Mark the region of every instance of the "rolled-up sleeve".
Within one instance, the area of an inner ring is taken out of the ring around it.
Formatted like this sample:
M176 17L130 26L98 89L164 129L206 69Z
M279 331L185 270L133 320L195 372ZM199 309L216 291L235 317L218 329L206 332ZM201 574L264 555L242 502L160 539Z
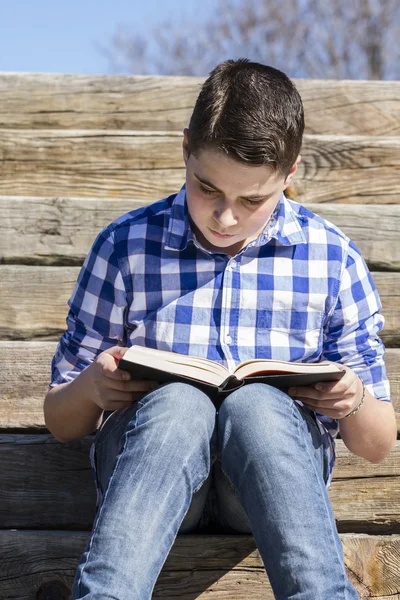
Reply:
M390 388L384 361L385 346L379 336L385 322L384 318L381 313L382 305L372 277L364 260L354 243L350 242L345 266L342 272L337 300L328 318L324 328L323 359L336 362L340 362L354 370L363 381L370 393L378 399L385 401L391 401L390 394Z
M106 228L97 237L84 262L79 274L75 288L68 302L69 310L66 321L66 330L60 339L52 361L50 387L75 379L80 372L92 363L98 354L114 345L123 345L124 335L124 323L127 301L125 288L114 243L114 232Z

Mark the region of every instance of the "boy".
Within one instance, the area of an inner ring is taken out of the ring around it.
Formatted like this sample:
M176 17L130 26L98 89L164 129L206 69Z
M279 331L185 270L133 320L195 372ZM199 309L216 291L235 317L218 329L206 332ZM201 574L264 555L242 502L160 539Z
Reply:
M327 492L334 463L334 438L338 429L348 449L372 462L380 462L395 444L396 426L383 359L384 346L377 335L383 326L380 301L369 272L355 245L337 228L283 195L298 169L304 124L303 109L299 94L290 80L278 70L242 59L219 64L204 83L182 142L187 181L178 194L120 217L100 233L86 259L71 299L66 328L53 359L53 378L44 405L46 425L61 443L84 436L98 429L92 454L98 492L98 508L92 535L76 573L73 589L74 599L148 600L176 535L213 526L215 531L253 533L277 599L328 600L359 598L346 575L341 544ZM248 358L268 358L308 362L327 360L342 362L346 371L341 381L281 392L265 384L252 384L229 394L218 412L206 394L187 384L136 381L118 367L118 360L132 343L218 360L230 368ZM217 506L209 501L214 493Z

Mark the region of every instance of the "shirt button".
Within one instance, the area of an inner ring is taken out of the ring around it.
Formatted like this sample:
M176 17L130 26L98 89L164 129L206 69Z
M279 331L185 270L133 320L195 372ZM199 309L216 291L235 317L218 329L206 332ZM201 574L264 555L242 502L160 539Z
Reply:
M229 334L227 335L226 336L226 342L227 344L231 344L232 342L232 338Z

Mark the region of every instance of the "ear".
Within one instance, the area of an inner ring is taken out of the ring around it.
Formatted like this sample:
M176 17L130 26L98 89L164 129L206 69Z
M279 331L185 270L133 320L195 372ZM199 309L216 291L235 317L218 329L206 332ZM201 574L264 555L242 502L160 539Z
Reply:
M288 187L297 171L297 168L301 161L301 156L299 155L296 160L285 180L283 189L285 189Z
M183 136L184 134L182 145L183 153L183 157L185 164L185 166L187 166L187 162L189 158L189 149L188 134L188 130L186 127L183 131Z

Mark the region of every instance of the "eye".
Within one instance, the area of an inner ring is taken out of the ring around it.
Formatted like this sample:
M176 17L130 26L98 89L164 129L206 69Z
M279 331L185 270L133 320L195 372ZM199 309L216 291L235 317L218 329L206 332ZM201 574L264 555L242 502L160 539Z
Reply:
M246 202L251 205L253 206L257 206L261 205L264 201L264 199L259 200L255 201L249 200L251 199L246 199Z
M202 192L206 194L212 194L216 193L215 190L211 190L207 188L206 188L201 184L199 184L199 187Z

